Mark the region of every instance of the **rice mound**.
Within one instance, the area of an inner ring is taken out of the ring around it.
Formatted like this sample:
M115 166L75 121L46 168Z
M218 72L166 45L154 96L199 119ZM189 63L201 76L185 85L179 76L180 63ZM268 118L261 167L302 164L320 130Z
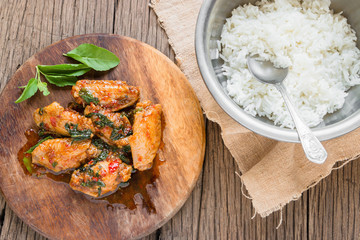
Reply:
M224 87L230 97L248 113L254 116L265 116L281 127L294 128L294 124L280 94L274 86L263 84L254 79L247 67L247 56L259 54L261 60L270 60L278 67L289 67L289 74L284 83L296 108L308 126L313 127L321 123L325 115L342 108L349 88L360 83L359 73L360 69L360 51L356 46L356 37L355 32L340 13L335 15L330 8L330 0L277 0L273 1L263 0L254 5L248 4L234 9L231 17L226 20L219 43L220 56L225 62L222 68L228 79Z

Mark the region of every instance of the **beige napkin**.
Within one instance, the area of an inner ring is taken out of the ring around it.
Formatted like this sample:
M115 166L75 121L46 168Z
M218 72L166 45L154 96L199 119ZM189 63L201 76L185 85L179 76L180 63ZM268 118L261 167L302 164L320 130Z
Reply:
M217 104L205 86L197 66L194 44L194 36L197 17L203 0L152 0L152 6L162 26L168 34L169 41L175 52L178 64L185 74L195 91L208 118L221 126L223 139L237 163L242 174L241 178L252 199L253 205L257 213L264 217L281 208L291 201L299 198L302 192L315 185L323 178L330 174L336 162L343 161L343 165L351 160L356 159L360 153L360 146L358 142L360 138L360 129L335 140L324 142L324 145L328 152L328 158L325 164L321 165L313 164L306 159L300 144L296 144L280 142L263 137L248 130L230 118Z

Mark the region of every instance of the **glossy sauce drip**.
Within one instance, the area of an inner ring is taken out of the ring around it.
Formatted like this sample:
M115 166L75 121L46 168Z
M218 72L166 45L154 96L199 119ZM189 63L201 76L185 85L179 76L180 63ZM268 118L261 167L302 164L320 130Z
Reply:
M25 145L20 149L17 156L18 156L18 160L24 171L25 175L30 175L37 178L46 177L51 179L55 181L69 183L71 177L71 173L61 173L56 175L52 173L45 168L37 165L35 164L31 164L31 172L29 172L24 163L23 159L26 157L30 159L31 161L31 154L25 152L38 143L41 138L39 136L36 130L34 129L29 129L25 131L25 135L27 139L27 141Z
M151 195L157 191L156 186L156 180L159 176L159 166L164 163L162 162L157 155L154 161L153 167L151 169L144 171L137 171L131 175L131 179L129 180L128 184L121 184L119 189L115 193L101 199L107 201L110 205L122 207L124 206L130 210L134 210L139 205L146 208L149 213L156 213L156 210L151 199Z
M156 180L160 175L159 167L164 161L157 155L154 161L153 167L151 169L141 172L137 171L131 175L131 179L126 183L122 183L116 192L106 197L97 199L91 198L91 202L103 202L105 201L110 204L106 207L110 210L115 207L126 208L132 210L136 209L138 207L146 208L149 213L156 213L156 210L150 196L157 191L156 186ZM30 129L25 131L25 135L27 139L26 144L18 151L18 160L25 174L33 177L40 178L44 177L59 183L69 185L72 172L68 173L55 174L40 166L31 163L31 173L28 171L23 161L24 157L31 159L31 154L25 153L26 151L39 142L40 138L36 130ZM162 142L160 148L164 147Z

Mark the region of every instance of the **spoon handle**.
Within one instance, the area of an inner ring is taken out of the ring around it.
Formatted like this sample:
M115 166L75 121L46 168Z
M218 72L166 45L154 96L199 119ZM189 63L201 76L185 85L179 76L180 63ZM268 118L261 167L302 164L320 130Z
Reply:
M282 95L287 107L294 122L302 145L305 153L307 157L310 161L315 163L320 164L324 163L327 157L327 152L323 146L310 129L303 121L300 117L293 105L288 95L285 87L282 82L275 85Z

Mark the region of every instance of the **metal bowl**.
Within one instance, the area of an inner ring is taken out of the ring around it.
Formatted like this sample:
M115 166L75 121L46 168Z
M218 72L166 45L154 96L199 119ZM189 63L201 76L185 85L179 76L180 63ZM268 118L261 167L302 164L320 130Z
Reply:
M248 114L229 97L225 92L221 84L228 79L222 74L221 66L223 62L219 57L217 49L217 42L220 38L221 32L226 18L230 17L232 10L240 5L248 3L254 3L257 1L231 0L205 0L201 8L197 21L195 41L198 64L203 78L209 90L217 102L227 114L239 123L249 129L259 134L276 140L288 142L299 142L298 136L295 130L281 128L277 126L269 119L262 117L254 117ZM350 89L343 108L334 113L326 115L323 122L319 125L312 129L317 137L322 141L338 137L356 129L360 126L360 85ZM331 8L336 12L344 11L343 15L348 18L350 24L357 33L357 37L360 39L360 0L332 0ZM360 45L358 40L358 47Z

